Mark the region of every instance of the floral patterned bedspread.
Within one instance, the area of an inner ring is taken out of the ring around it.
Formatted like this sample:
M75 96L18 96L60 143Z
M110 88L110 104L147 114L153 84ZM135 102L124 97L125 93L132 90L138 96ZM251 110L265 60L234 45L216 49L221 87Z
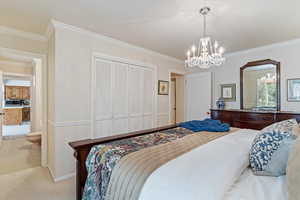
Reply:
M88 177L86 183L82 200L105 200L106 193L109 183L112 172L117 163L121 160L121 158L129 154L151 146L163 144L176 140L190 134L194 134L194 132L184 128L179 127L177 128L171 129L160 132L117 141L101 145L94 146L91 150L87 159L86 164L88 173Z

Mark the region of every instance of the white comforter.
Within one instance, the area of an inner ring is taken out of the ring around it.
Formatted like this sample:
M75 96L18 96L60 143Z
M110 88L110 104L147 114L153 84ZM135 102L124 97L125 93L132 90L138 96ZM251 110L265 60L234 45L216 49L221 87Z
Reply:
M226 193L248 165L249 165L248 158L249 151L253 140L258 132L253 130L243 129L231 134L220 138L199 147L167 163L155 171L147 180L143 188L139 200L166 200L170 199L175 200L223 200Z

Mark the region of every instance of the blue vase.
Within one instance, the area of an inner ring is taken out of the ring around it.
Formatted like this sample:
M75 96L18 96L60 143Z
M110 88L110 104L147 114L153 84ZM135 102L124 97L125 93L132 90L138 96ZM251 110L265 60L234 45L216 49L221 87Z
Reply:
M222 99L218 99L216 102L217 108L220 109L225 109L225 101Z

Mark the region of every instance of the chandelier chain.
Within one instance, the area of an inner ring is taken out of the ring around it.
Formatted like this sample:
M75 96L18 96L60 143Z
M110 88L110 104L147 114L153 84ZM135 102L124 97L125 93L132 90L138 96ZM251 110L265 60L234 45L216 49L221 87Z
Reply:
M203 37L206 37L206 14L203 14Z

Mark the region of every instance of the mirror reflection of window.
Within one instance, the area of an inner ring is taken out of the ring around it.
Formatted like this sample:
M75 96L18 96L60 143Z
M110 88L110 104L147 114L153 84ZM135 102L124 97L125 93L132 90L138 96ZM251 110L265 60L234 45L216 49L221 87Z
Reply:
M275 108L276 106L276 78L275 74L268 73L267 75L257 79L257 89L256 93L257 97L256 107L259 108Z
M260 65L253 67L245 68L243 75L244 92L243 90L244 100L244 109L257 110L277 110L277 96L276 73L276 69L275 65L268 64L266 65Z

